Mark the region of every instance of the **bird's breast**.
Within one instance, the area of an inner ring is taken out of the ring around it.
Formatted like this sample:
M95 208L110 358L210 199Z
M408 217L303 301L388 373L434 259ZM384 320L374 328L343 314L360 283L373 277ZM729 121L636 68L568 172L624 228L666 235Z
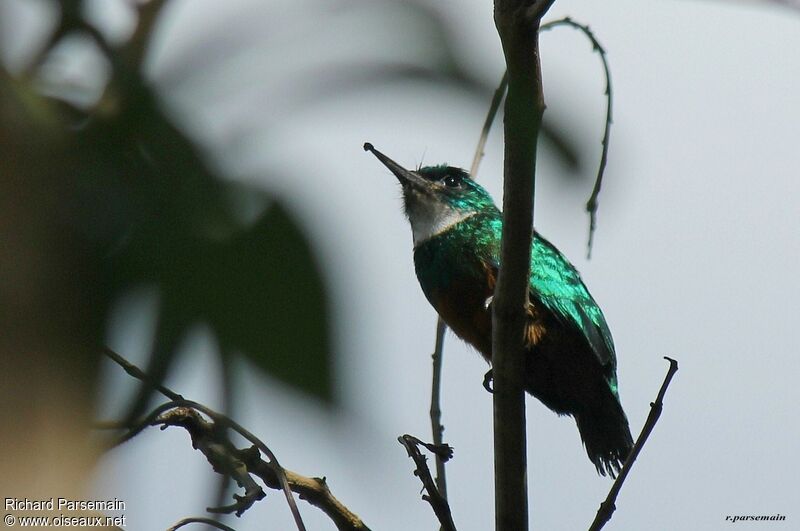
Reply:
M478 257L467 253L446 253L441 250L421 248L415 252L415 264L417 275L424 293L429 301L449 327L460 337L472 345L487 359L491 359L491 314L487 307L487 300L494 293L495 279L494 270Z

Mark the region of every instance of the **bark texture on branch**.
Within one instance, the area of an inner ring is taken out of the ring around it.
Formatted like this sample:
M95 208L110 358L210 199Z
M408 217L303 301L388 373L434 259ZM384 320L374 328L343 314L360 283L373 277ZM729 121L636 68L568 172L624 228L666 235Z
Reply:
M502 42L508 73L508 91L505 107L504 132L505 140L504 161L503 234L501 248L501 267L493 301L493 340L495 484L496 529L506 531L526 530L528 525L525 401L523 382L524 366L523 332L525 323L524 310L528 295L533 222L533 207L537 137L541 125L544 108L538 42L539 21L553 1L495 0L495 23Z

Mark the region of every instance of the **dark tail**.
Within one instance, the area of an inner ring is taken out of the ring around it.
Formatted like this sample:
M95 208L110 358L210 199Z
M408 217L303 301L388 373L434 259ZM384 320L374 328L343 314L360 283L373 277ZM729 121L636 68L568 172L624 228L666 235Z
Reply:
M602 399L595 407L573 415L577 423L581 438L590 459L594 464L599 474L604 476L608 473L613 479L621 469L632 448L633 443L627 419L619 401L610 391L601 394Z

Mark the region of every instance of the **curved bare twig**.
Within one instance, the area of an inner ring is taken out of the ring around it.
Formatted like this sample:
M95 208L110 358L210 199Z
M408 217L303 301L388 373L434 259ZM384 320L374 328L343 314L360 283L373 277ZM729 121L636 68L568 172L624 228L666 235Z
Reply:
M232 528L213 519L204 517L187 517L177 522L165 531L175 531L180 528L195 523L200 523L226 531L236 531Z
M566 18L546 23L541 26L540 30L547 30L562 26L571 27L580 31L590 40L594 49L600 57L603 66L606 84L604 93L606 97L606 116L604 132L602 142L602 152L595 182L592 193L586 204L586 209L590 216L589 235L587 245L587 258L591 258L594 234L596 227L596 218L598 207L598 199L607 162L610 128L612 121L612 105L613 97L610 74L610 70L605 50L588 26L576 22L567 16Z

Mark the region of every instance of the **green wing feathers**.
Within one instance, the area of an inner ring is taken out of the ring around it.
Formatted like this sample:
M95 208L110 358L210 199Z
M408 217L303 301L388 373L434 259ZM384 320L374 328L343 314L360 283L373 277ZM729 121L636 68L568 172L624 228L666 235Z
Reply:
M585 338L602 366L606 369L611 387L616 393L616 379L614 375L616 367L615 351L612 336L601 310L589 293L573 265L548 241L537 233L534 233L530 282L532 299L551 312L564 324L578 329ZM470 234L470 240L475 245L479 255L491 256L494 262L491 266L498 267L500 263L500 242L502 231L502 220L499 212L494 212L491 216L477 215L465 221L464 225L470 228L464 232Z
M556 248L540 235L536 234L533 245L530 280L532 297L548 309L564 323L578 328L588 342L601 364L614 369L616 365L613 340L611 334L601 310L589 293L575 268ZM615 382L609 382L615 387Z
M573 265L546 239L535 233L531 262L530 291L532 301L551 313L563 324L578 331L585 339L601 365L609 385L616 395L616 361L613 340L601 310L590 294ZM477 266L481 262L486 267L497 269L500 263L500 243L502 231L502 220L497 210L483 214L474 215L461 222L457 229L449 231L419 247L415 253L415 261L419 267L424 262L426 266L417 268L417 274L429 300L435 298L431 291L434 287L446 290L450 283L454 268L462 272L469 268L468 278L483 279L483 275ZM441 250L445 248L472 250L466 254L458 253L457 267L443 258L451 255ZM469 260L470 255L479 257L479 261Z

